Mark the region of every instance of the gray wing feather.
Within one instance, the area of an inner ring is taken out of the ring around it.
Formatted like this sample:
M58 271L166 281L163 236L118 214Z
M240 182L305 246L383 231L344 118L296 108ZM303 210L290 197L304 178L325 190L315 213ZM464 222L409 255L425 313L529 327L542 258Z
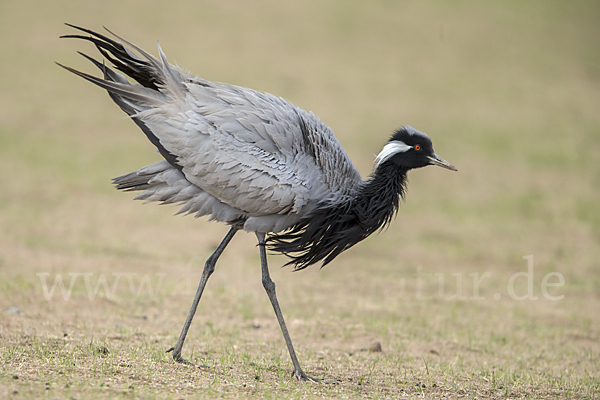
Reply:
M182 204L181 212L207 216L225 222L245 220L245 230L276 231L289 227L319 203L351 195L363 181L330 129L315 116L276 96L237 86L210 82L193 76L169 63L159 46L159 60L123 39L118 38L148 60L144 61L127 49L122 52L117 41L103 46L104 36L91 33L96 37L89 40L109 51L118 52L119 63L131 62L149 72L151 80L142 77L144 86L131 84L120 74L104 68L105 80L65 67L70 71L104 88L128 104L130 116L147 127L168 153L176 158L176 165L165 162L156 163L133 173L114 179L118 187L134 190L144 190L137 199Z
M318 186L323 185L320 168L315 164L315 160L304 153L302 133L297 123L298 116L293 107L280 99L237 87L201 82L201 84L188 83L186 87L193 96L188 96L185 104L188 109L184 110L169 105L147 110L134 115L145 123L160 140L161 144L171 153L176 155L186 179L223 202L248 214L259 216L271 214L300 213L312 199L311 192L319 192ZM249 92L254 104L244 96L245 92ZM291 113L293 123L289 123Z

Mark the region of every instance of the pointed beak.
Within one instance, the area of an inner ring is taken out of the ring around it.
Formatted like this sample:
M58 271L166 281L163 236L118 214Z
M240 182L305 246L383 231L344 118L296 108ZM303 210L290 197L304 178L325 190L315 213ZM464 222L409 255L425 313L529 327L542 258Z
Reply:
M429 161L430 165L436 165L452 171L457 171L457 168L434 153L432 156L427 157Z

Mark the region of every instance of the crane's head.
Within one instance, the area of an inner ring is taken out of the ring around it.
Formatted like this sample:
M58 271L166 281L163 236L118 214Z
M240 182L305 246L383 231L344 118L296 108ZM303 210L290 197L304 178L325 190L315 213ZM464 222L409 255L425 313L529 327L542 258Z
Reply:
M429 165L436 165L454 171L458 169L434 153L431 140L427 135L409 126L403 126L395 132L376 158L375 165L376 170L381 166L385 164L391 163L404 170L419 168Z

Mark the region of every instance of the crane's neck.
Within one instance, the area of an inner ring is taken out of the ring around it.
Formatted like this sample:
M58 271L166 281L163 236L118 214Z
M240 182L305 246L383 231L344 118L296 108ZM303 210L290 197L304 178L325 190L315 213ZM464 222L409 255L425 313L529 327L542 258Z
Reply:
M268 240L270 249L284 254L293 259L287 264L293 264L296 270L305 268L312 264L320 262L324 266L345 250L353 246L389 223L398 209L400 197L404 197L407 170L402 170L392 165L383 165L378 167L369 180L363 182L355 195L339 203L324 203L289 230L283 233L270 236Z
M407 170L401 169L393 165L385 164L378 168L368 180L364 182L359 192L356 197L352 202L350 211L356 215L359 223L365 230L365 235L363 239L389 223L398 210L400 198L404 198L406 190L407 174Z

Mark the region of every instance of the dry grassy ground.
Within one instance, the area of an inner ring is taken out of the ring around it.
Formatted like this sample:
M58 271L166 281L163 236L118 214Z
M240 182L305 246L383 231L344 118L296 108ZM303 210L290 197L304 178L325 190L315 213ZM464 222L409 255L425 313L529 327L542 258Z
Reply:
M598 398L600 390L600 22L598 2L533 1L529 2L254 1L125 2L27 1L0 1L0 385L0 398L377 398ZM151 144L100 90L56 67L54 60L86 71L94 71L75 51L96 52L91 46L57 38L72 31L61 23L69 22L97 29L106 26L153 53L158 38L169 59L207 79L233 83L278 94L319 115L333 129L364 177L370 173L372 160L393 129L407 123L429 133L439 154L460 168L458 174L432 167L411 173L408 198L391 228L346 252L327 268L294 273L280 267L286 259L272 255L270 262L281 305L305 370L330 384L303 384L290 380L291 366L274 315L261 285L258 254L253 234L239 234L224 254L206 290L183 351L202 368L177 365L163 352L174 344L184 320L204 261L228 228L187 217L172 217L175 208L136 204L130 194L116 193L108 180L157 160ZM56 278L63 278L65 296L58 285L49 293ZM368 350L379 341L382 352Z

